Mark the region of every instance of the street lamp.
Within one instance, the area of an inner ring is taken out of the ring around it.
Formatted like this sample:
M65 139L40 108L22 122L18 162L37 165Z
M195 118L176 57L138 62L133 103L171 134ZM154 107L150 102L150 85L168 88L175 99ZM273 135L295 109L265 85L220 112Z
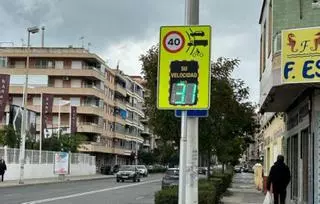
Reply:
M60 138L60 134L61 120L61 106L63 106L71 103L69 102L71 101L63 100L59 100L59 105L58 103L59 108L58 113L58 138ZM71 118L71 115L70 116Z
M28 29L27 27L28 36L27 59L25 73L25 81L23 93L23 102L22 106L23 112L21 126L21 136L20 153L19 157L20 169L20 173L19 184L23 184L24 182L24 172L25 152L25 146L27 118L27 97L28 79L29 65L30 45L30 34L34 34L40 31L38 27L29 27Z

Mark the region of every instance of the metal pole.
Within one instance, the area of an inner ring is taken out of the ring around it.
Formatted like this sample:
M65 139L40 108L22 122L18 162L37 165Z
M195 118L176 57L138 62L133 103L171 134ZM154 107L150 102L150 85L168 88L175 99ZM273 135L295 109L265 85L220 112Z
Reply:
M40 98L41 96L40 111L40 130L39 145L39 164L41 164L42 158L42 143L43 127L43 123L42 125L43 121L42 123L43 113L42 109L43 105L43 93L41 93Z
M44 46L44 34L45 28L43 25L41 28L42 32L41 45L42 49Z
M185 204L186 192L186 158L187 138L187 113L186 111L182 111L181 120L181 130L180 147L179 166L179 197L178 195L179 202L177 203L181 204Z
M29 64L30 44L30 33L28 30L28 41L27 54L27 58L25 74L25 81L23 93L23 102L22 106L23 112L22 116L21 129L20 136L21 134L20 153L19 157L20 169L20 173L19 184L24 184L24 174L25 146L26 131L27 115L27 94L28 80Z
M198 204L198 118L187 118L187 134L187 139L186 162L186 185L185 183L186 189L185 195L186 197L185 204ZM199 25L199 0L186 0L186 25Z

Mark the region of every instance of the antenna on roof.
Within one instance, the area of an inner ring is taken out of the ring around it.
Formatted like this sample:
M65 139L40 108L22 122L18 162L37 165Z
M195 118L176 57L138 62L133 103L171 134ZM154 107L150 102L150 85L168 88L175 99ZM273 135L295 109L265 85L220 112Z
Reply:
M116 67L118 71L119 69L120 60L118 60L117 63L117 67Z
M23 47L27 45L24 43L24 39L22 38L20 40L21 42L21 46Z
M84 36L81 36L80 39L82 42L82 48L84 48Z
M88 42L88 53L90 50L90 46L92 46L91 42Z

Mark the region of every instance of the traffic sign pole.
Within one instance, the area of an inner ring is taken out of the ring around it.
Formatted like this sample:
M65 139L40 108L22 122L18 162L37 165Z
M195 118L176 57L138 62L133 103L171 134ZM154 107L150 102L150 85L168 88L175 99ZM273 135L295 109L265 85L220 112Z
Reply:
M182 111L181 120L181 130L180 147L179 166L179 197L178 195L179 204L185 204L186 202L186 160L187 154L186 156L187 146L187 111Z
M193 118L187 117L187 148L186 155L187 153L186 164L186 190L185 194L186 198L186 204L198 204L198 121L199 121L197 117ZM186 0L186 25L199 25L199 0Z

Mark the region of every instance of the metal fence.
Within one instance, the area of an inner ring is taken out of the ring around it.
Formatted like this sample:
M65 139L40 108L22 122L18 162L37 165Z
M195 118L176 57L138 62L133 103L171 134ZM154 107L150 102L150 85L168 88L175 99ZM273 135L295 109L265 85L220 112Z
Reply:
M40 151L38 150L26 150L25 153L25 164L53 164L54 162L55 153L58 153L54 151L42 151L41 154L41 158L40 155ZM7 164L19 164L19 158L20 150L16 148L12 148L0 147L0 158L3 158ZM95 160L95 156L91 156L87 154L79 153L70 153L69 157L70 157L71 164L81 164L96 165Z

